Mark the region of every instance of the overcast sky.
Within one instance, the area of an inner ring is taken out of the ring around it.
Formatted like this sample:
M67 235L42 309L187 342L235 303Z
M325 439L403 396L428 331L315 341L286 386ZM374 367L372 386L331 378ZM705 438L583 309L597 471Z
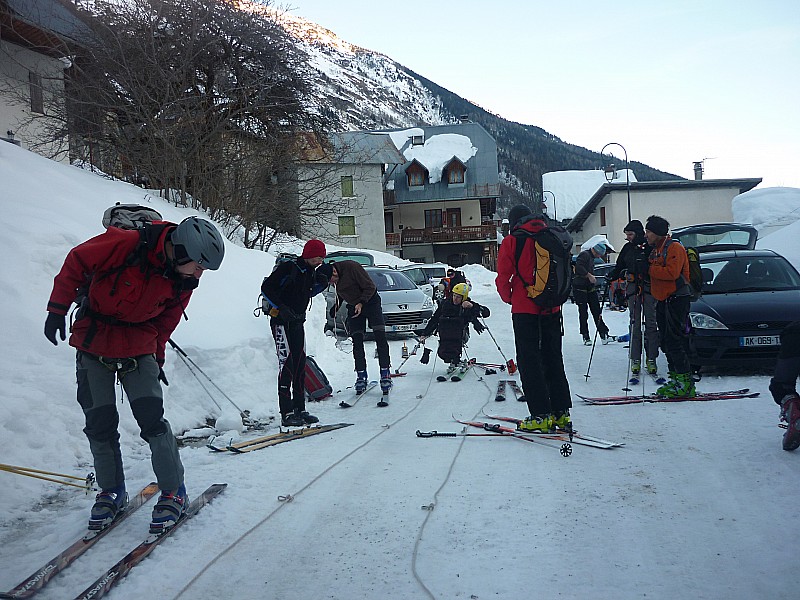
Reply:
M535 0L464 1L453 3L412 0L391 4L362 0L292 0L289 12L328 28L344 40L381 53L459 95L507 119L541 127L565 141L599 152L609 141L623 144L630 159L684 177L693 178L692 162L705 159L705 178L762 177L762 186L800 186L800 3L795 0L764 0L756 4L732 0L672 0L668 3L621 0L614 3L580 0L558 3ZM616 156L624 157L622 151L613 146Z

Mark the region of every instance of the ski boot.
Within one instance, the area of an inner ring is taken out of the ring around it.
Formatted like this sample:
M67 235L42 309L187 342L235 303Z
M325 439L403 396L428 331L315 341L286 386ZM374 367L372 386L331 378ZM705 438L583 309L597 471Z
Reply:
M517 425L517 430L525 432L540 433L546 433L551 432L553 427L552 416L548 415L541 415L539 416L529 416Z
M92 508L88 526L89 531L99 531L110 525L119 514L124 511L128 504L128 496L125 490L125 484L116 487L103 490L97 494L95 503Z
M299 415L304 425L309 425L314 424L319 422L319 418L311 414L306 411L300 411Z
M282 427L301 427L305 425L305 421L304 421L301 413L293 412L282 415L281 422Z
M552 415L552 423L553 427L557 430L563 431L571 434L573 431L573 427L568 408L566 410L562 412L558 412Z
M583 336L583 343L585 346L589 346L592 345L591 339L587 336Z
M602 345L607 345L611 340L611 339L608 333L605 333L600 336Z
M648 374L653 375L657 374L658 370L657 364L655 360L656 359L647 359L646 362L646 369Z
M393 385L389 368L380 368L380 386L383 394L386 395L392 389Z
M639 360L634 360L632 361L631 362L631 374L638 377L641 371L641 361Z
M667 382L656 391L656 395L666 398L694 398L696 395L695 385L690 372L683 374L675 374L675 379Z
M175 492L162 491L158 501L153 509L150 530L150 534L160 535L172 528L185 513L188 505L188 498L184 484L181 484Z
M800 445L800 398L795 392L784 397L781 402L781 421L787 422L787 429L783 437L783 449L789 451L796 450Z
M368 384L367 377L368 377L366 369L365 371L356 371L357 377L354 388L355 388L355 394L359 395L365 392Z

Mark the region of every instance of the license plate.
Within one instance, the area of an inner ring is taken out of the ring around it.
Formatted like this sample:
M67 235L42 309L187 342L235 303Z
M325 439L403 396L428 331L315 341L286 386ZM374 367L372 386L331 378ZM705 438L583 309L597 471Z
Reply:
M761 346L769 346L780 345L780 336L776 335L770 336L746 336L738 338L740 347Z
M397 325L393 326L393 331L410 331L416 329L417 326L413 324L408 324L404 325Z

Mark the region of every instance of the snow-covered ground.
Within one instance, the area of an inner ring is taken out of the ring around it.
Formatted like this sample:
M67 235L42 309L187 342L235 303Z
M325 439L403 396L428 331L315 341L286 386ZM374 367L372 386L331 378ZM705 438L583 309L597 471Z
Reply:
M793 548L800 529L794 511L800 481L799 454L782 451L777 408L769 396L767 372L709 373L698 386L702 391L749 387L762 394L758 399L597 407L575 403L573 414L577 429L627 444L621 449L599 450L576 445L567 459L554 448L497 437L417 438L414 431L459 432L453 417L480 418L482 411L525 417L525 406L514 401L494 403L495 374L471 373L462 383L436 382L442 363L421 364L418 353L405 364L388 408L376 408L376 394L345 411L337 403L352 394L353 357L323 333L324 303L316 299L307 322L307 349L325 370L337 392L333 398L308 407L323 423L352 422L352 427L239 456L213 454L201 446L182 449L189 492L195 495L214 482L227 482L228 490L145 559L111 594L111 598L367 599L410 598L727 598L797 598ZM52 280L69 248L102 231L101 214L113 202L150 202L170 221L190 215L134 187L51 162L9 144L0 144L0 178L3 182L3 212L0 329L6 350L0 356L0 454L4 463L83 476L91 470L91 459L75 394L74 351L64 343L55 348L41 334ZM265 319L252 316L262 278L271 271L275 256L229 245L221 271L205 273L174 339L238 406L265 420L277 415L275 352ZM75 489L0 471L0 591L10 588L82 533L93 498ZM627 349L620 343L585 348L578 333L576 307L565 305L565 362L573 394L618 394L626 381ZM166 413L176 432L200 428L210 416L234 423L238 413L220 393L210 398L174 351L167 351ZM150 512L144 508L50 583L41 598L74 597L145 536ZM510 314L494 292L493 274L476 265L464 268L474 287L473 297L493 310L487 323L506 356L514 356ZM125 400L120 403L122 445L130 491L153 479L147 450ZM795 223L762 240L799 263L800 234ZM503 359L487 333L472 338L468 353L490 363ZM605 312L613 334L627 331L627 314ZM390 343L395 368L401 361L402 340ZM220 432L222 442L237 437L238 431ZM654 391L652 380L644 379L644 392ZM377 362L370 359L370 375L377 375Z

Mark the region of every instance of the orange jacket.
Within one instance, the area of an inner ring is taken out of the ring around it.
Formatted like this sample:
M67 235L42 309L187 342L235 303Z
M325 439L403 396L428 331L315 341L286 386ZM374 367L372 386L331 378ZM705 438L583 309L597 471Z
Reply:
M677 291L677 278L682 275L685 282L689 282L689 265L688 258L685 248L677 241L673 243L669 237L665 237L652 251L649 258L649 273L651 281L651 293L656 300L664 301Z

